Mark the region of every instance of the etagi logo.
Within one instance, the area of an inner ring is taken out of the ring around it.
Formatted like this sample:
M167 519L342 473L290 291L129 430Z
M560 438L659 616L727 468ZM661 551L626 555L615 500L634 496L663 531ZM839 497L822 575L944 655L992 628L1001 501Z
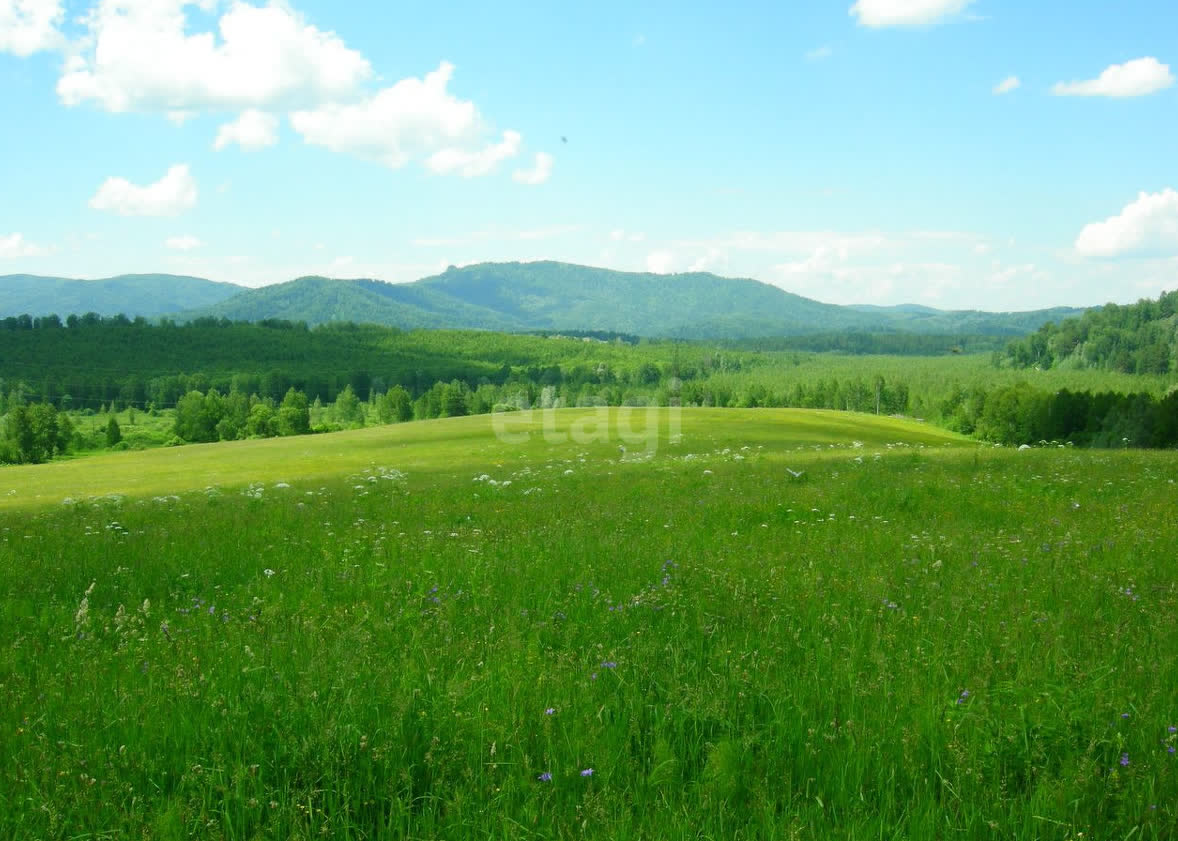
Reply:
M661 441L676 443L681 439L681 406L662 407L651 405L611 407L602 406L573 409L544 408L494 412L491 416L493 431L498 441L513 445L526 444L537 431L547 444L556 445L570 442L583 445L617 442L622 452L641 451L651 458L656 454Z

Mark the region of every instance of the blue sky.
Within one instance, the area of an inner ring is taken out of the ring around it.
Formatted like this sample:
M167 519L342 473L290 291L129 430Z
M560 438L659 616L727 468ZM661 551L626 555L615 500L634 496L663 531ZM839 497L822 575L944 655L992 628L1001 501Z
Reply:
M0 0L0 81L6 125L0 145L0 272L95 277L127 272L179 272L255 286L309 274L407 281L456 265L492 260L556 259L628 270L671 272L698 270L752 277L822 301L1008 309L1132 300L1178 286L1178 9L1171 0L834 0L761 3L419 4L199 0Z

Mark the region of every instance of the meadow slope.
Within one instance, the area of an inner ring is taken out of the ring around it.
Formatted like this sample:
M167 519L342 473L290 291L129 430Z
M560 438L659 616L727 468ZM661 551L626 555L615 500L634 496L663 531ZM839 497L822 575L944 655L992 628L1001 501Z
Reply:
M545 442L540 415L529 441L497 440L486 417L439 421L305 439L189 447L0 472L0 725L0 838L426 839L989 839L1172 838L1178 821L1178 578L1177 457L1168 452L991 449L912 423L809 411L683 412L679 443L621 443L612 413L609 440ZM571 430L587 413L558 412L555 430Z

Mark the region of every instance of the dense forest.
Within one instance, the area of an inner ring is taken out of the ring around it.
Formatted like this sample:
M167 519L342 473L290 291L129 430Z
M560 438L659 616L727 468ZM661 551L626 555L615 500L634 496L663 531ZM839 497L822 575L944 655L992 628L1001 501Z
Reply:
M986 364L984 355L964 356L949 336L827 334L818 346L839 348L841 354L800 352L792 339L708 343L642 339L615 333L522 335L469 331L409 331L347 322L316 327L273 319L253 324L208 318L183 324L91 315L0 320L0 415L7 414L0 446L0 461L37 461L66 452L313 433L368 424L536 408L612 405L822 408L919 417L980 439L1013 445L1053 440L1084 446L1175 446L1178 407L1173 378L1100 371L1031 372L1034 383ZM124 442L113 413L129 410L154 418L155 437L136 434ZM889 348L892 356L847 354Z
M1113 304L1089 311L1079 318L1069 318L1057 324L1049 323L1027 337L1010 341L1001 361L1017 367L1098 369L1143 374L1164 374L1178 370L1178 290L1161 294L1157 300L1144 299L1135 304L1124 306Z

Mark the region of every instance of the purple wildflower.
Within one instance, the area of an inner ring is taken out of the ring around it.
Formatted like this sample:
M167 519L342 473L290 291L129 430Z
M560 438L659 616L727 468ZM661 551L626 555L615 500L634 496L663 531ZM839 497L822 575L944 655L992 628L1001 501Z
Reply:
M580 772L580 777L591 777L594 773L594 768L586 768Z
M959 697L956 702L958 704L963 704L970 697L970 693L968 689L963 689Z
M1126 712L1125 712L1121 714L1121 719L1126 719L1130 718L1130 713Z
M545 711L545 715L551 716L555 714L556 710L556 709L552 707L548 707Z
M1173 733L1178 732L1178 727L1172 725L1168 727L1168 731L1169 733Z
M1128 753L1122 753L1120 760L1121 767L1127 767L1130 765L1130 761Z
M617 667L617 663L614 661L603 661L601 665L604 668L610 669L614 669Z
M1176 751L1176 749L1174 745L1169 745L1167 748L1167 752L1170 754L1174 754Z
M550 782L552 779L552 774L549 772L544 772L537 776L537 780L543 782Z

